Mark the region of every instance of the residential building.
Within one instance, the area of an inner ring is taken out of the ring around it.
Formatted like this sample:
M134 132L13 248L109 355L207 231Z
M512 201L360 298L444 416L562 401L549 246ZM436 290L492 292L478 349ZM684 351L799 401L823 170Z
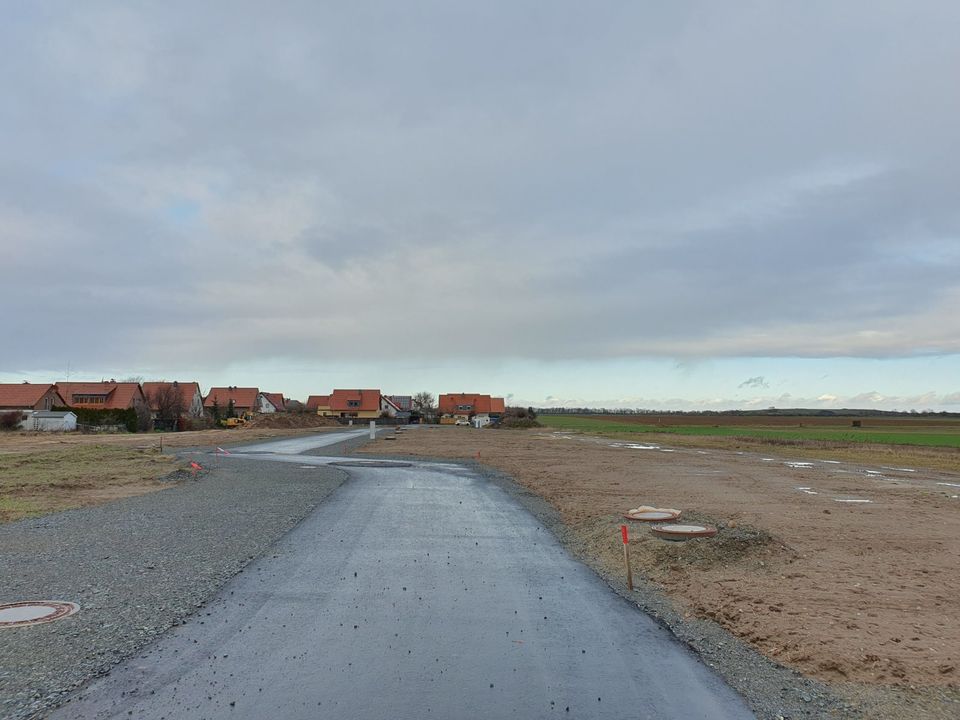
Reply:
M381 393L379 389L336 389L328 396L311 396L308 400L308 409L314 408L318 415L351 418L365 418L374 419L384 416L395 417L400 410L395 403Z
M171 382L146 382L141 385L150 408L154 420L156 420L161 411L161 405L180 407L180 415L186 417L199 417L203 415L204 401L199 384L195 382L189 382L181 383L177 381Z
M389 395L388 397L400 411L410 413L413 408L413 401L412 396L400 395Z
M505 399L477 393L452 393L450 394L440 394L438 401L438 412L441 416L440 420L441 424L455 424L457 420L464 419L473 421L478 425L484 425L500 417L505 409Z
M111 380L98 382L57 382L57 388L67 407L83 409L106 410L120 410L149 408L148 403L139 382L118 382Z
M226 416L232 403L233 410L236 415L252 414L266 412L275 412L276 408L263 395L256 387L241 388L233 386L211 388L204 401L204 408L208 413L213 411L214 405L216 404L222 417Z
M287 402L282 393L275 393L263 392L262 394L269 402L275 408L275 412L287 412L286 402Z
M1 383L0 388L0 413L17 410L24 411L48 411L56 407L62 407L67 404L55 385L51 383Z
M312 395L307 398L306 408L307 412L312 412L321 415L329 415L330 413L329 395Z

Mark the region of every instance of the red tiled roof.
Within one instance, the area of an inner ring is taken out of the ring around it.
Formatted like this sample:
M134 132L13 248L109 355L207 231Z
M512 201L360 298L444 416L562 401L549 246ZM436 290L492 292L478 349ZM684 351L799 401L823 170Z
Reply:
M456 394L440 394L438 401L438 408L441 413L451 414L464 411L457 410L460 405L472 405L472 411L479 414L492 413L503 413L505 404L503 398L493 398L487 395L472 393L460 393Z
M224 411L228 408L231 399L233 400L234 408L241 408L255 410L257 406L257 397L260 391L256 388L220 387L216 388L211 388L209 393L204 400L204 408L212 408L215 400L220 409Z
M312 395L307 398L306 409L309 410L316 410L320 407L329 407L329 395Z
M359 389L353 390L335 389L329 397L329 405L331 410L340 412L347 411L375 411L379 412L381 393L379 389ZM350 401L359 402L358 406L350 405Z
M272 393L264 392L263 395L275 406L278 411L285 411L285 401L282 393Z
M142 388L151 410L158 411L159 409L155 401L157 391L164 387L173 386L175 382L143 382ZM180 383L176 383L181 395L181 400L184 411L188 410L192 405L195 394L200 392L198 383L194 382Z
M114 410L133 408L137 400L145 401L140 385L135 382L100 381L102 382L57 382L57 389L68 407ZM105 397L104 403L86 403L78 402L73 399L75 395L101 395Z
M50 383L44 384L18 383L0 384L0 407L9 408L26 408L35 406L48 391L56 386ZM56 406L64 403L55 401Z

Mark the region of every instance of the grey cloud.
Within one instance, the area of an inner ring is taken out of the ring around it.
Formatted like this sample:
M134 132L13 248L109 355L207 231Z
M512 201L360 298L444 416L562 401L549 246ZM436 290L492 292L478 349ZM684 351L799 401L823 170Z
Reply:
M225 348L243 347L247 358L351 359L401 346L425 357L469 355L465 329L516 358L746 355L883 357L960 350L956 303L960 295L960 173L949 160L960 152L960 105L946 87L960 8L944 0L917 10L898 3L808 6L685 2L653 7L621 2L599 9L575 3L509 3L456 8L438 3L292 4L266 9L229 3L138 6L115 2L53 3L16 9L0 32L7 59L0 71L9 102L0 118L0 243L17 298L17 311L0 316L0 332L23 338L4 362L56 366L66 344L91 365L190 356L195 363L222 364ZM169 209L191 207L186 224Z
M766 380L764 376L756 376L747 379L738 385L738 388L769 388L769 384Z

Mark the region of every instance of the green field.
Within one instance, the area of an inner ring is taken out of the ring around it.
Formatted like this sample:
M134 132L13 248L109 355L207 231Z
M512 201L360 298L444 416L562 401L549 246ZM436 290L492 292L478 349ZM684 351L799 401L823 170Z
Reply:
M683 425L683 418L672 416L669 424L650 424L643 422L643 416L634 416L628 420L612 418L608 416L541 415L537 418L541 424L555 429L599 433L653 433L698 436L736 437L766 440L807 440L850 443L874 443L919 446L960 448L960 427L930 427L926 424L905 418L902 425L885 424L876 428L860 428L846 427L795 427L760 427L742 417L713 418L714 424L709 426L701 421ZM815 419L802 418L814 424L818 424Z

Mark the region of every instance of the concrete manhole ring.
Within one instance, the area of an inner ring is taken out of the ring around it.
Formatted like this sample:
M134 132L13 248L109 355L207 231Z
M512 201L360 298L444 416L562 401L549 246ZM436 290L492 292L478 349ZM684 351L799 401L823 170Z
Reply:
M717 529L713 526L693 524L664 524L651 526L651 531L656 535L665 539L672 540L684 540L693 538L714 537L717 533Z
M0 604L0 628L20 627L50 622L70 616L79 610L79 605L65 601L22 601L8 604Z
M666 510L654 510L632 513L629 512L624 514L625 519L648 522L660 522L677 519L682 514L678 511Z
M357 467L380 468L391 468L412 467L411 463L396 461L378 461L374 460L368 461L357 460L355 461L339 461L330 463L331 466L342 467Z

